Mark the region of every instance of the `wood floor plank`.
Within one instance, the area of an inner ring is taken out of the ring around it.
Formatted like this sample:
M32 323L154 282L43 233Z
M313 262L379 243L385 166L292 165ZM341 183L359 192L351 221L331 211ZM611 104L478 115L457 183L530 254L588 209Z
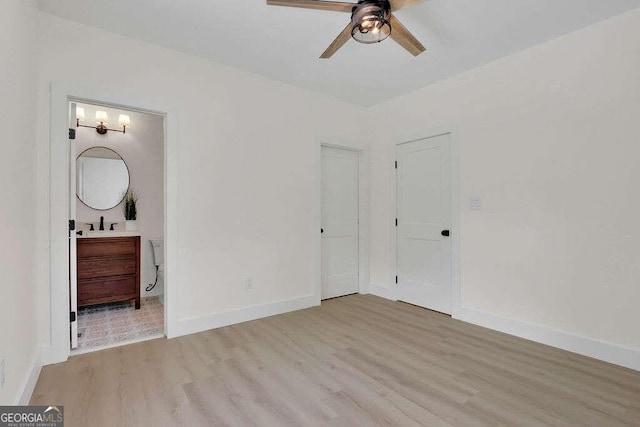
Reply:
M64 404L67 426L144 426L148 425L169 426L408 426L577 426L640 426L640 372L634 371L455 320L446 315L369 295L355 295L322 302L321 306L173 339L162 339L71 357L67 362L43 368L30 404Z

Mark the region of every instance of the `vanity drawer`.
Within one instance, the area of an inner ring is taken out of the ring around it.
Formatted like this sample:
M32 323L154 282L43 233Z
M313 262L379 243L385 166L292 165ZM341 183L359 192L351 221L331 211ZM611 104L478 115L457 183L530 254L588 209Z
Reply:
M107 256L130 255L135 256L137 252L138 239L129 237L115 237L113 238L94 238L78 239L77 254L78 258Z
M100 277L104 277L128 275L132 275L136 273L137 265L137 258L130 256L120 256L116 257L100 257L82 258L78 260L77 273L78 271L78 279L88 279Z
M127 296L134 299L137 295L137 289L135 276L116 277L102 280L78 280L78 306L82 306L99 303L120 300Z

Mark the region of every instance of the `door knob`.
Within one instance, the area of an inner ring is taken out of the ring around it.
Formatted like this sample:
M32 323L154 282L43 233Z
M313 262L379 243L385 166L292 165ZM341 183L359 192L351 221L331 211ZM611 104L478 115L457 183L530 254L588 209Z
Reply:
M324 231L322 227L321 230L321 234L325 232Z
M442 230L441 235L445 237L451 236L450 235L450 230Z

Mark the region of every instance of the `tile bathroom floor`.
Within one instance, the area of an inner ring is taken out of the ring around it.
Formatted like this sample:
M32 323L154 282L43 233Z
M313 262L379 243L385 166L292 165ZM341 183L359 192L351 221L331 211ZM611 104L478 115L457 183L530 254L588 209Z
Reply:
M141 309L135 310L134 301L128 301L97 305L78 309L78 351L110 346L133 341L142 340L147 337L162 335L164 331L164 307L159 297L141 298Z

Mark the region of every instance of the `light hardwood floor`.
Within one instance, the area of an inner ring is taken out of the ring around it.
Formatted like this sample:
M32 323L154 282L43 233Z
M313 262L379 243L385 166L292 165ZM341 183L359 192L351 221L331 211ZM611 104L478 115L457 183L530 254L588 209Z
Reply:
M322 306L169 340L161 339L73 357L64 363L43 368L31 404L64 404L67 426L155 426L166 425L295 426L316 425L339 426L380 425L403 426L549 425L640 426L640 373L468 324L416 307L371 296L355 295L323 302Z

